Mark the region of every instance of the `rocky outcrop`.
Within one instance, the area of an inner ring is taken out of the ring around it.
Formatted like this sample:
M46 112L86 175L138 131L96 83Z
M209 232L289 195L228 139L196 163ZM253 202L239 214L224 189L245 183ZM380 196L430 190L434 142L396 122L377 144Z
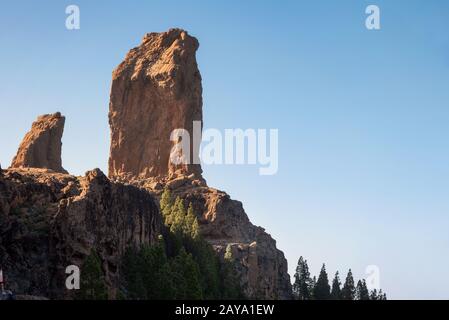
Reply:
M162 177L179 172L186 174L195 174L199 179L201 175L200 165L186 164L173 165L170 156L176 149L177 140L171 142L170 137L174 129L182 128L188 131L192 140L193 136L193 121L202 121L202 94L201 77L196 63L195 53L199 45L197 40L181 29L172 29L167 32L146 34L140 46L130 50L125 59L113 72L110 100L109 120L111 131L111 146L109 162L109 177L115 177L119 176L145 178L152 177ZM198 147L191 143L191 155L198 154Z
M185 199L188 203L192 203L199 219L202 236L213 245L219 255L223 256L227 246L230 246L238 265L238 270L246 295L250 298L279 299L289 299L291 295L290 278L287 271L287 262L282 252L277 249L275 240L261 228L253 225L246 214L241 203L231 199L226 193L208 187L200 175L201 169L199 165L190 165L175 167L169 161L171 153L176 152L182 156L182 150L174 148L169 136L174 129L185 128L192 137L194 120L202 120L201 79L196 63L195 54L198 44L197 40L182 30L174 29L167 32L147 34L139 47L133 48L113 73L109 118L111 129L111 152L109 162L109 175L115 179L144 187L159 196L166 186L175 194ZM190 158L199 153L198 149L191 148Z
M62 143L61 141L64 128L65 118L58 111L58 113L39 116L37 120L32 124L32 128L25 136L11 165L12 168L43 168L50 169L56 172L67 173L65 169L62 166L61 153Z
M74 292L65 289L66 267L72 265L80 266L92 250L96 251L101 261L110 298L115 298L119 282L119 265L121 256L128 247L155 243L158 235L163 233L161 218L153 197L147 191L131 186L112 182L98 169L87 172L84 177L76 177L41 169L8 169L0 179L0 263L7 278L7 287L17 294L45 297L55 299L71 298Z

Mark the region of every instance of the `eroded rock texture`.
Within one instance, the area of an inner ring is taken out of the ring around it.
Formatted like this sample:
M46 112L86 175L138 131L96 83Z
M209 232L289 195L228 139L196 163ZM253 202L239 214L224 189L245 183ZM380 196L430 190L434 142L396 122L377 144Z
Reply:
M173 130L180 128L187 130L193 139L193 121L202 121L202 92L201 79L196 60L195 53L199 45L197 40L181 29L172 29L167 32L146 34L140 46L130 50L125 59L113 72L110 100L109 120L111 129L111 147L109 163L109 177L120 176L146 178L151 177L161 177L177 172L195 174L200 178L201 170L198 165L185 165L173 166L169 160L171 151L174 144L169 138ZM191 155L198 154L198 147L195 151L192 143Z
M76 177L40 169L5 169L0 179L0 263L5 274L8 288L18 294L45 297L55 299L71 298L73 291L65 290L65 268L70 265L81 266L91 250L95 250L101 259L110 298L116 298L116 293L119 286L119 267L122 255L128 247L155 243L157 236L163 232L160 214L152 196L146 191L134 187L112 182L98 169L87 172L84 177Z
M276 248L276 242L264 229L253 225L248 218L240 202L231 199L226 193L208 187L199 174L202 169L198 166L187 166L175 168L169 164L169 157L173 145L169 138L173 129L184 128L192 134L192 120L202 120L201 79L195 57L198 41L182 30L174 29L167 32L147 34L139 47L132 49L114 72L112 85L109 117L112 134L109 175L117 180L138 185L147 189L157 195L166 187L193 204L199 219L202 234L206 240L212 244L220 256L223 256L227 246L231 246L234 257L238 263L238 269L246 295L250 298L279 299L291 299L291 289L290 278L287 271L287 262L282 252ZM191 156L200 150L192 150Z
M65 169L62 166L61 153L62 143L61 141L64 129L65 119L58 111L57 113L39 116L37 120L32 124L32 128L25 136L11 165L12 168L43 168L50 169L56 172L67 173Z

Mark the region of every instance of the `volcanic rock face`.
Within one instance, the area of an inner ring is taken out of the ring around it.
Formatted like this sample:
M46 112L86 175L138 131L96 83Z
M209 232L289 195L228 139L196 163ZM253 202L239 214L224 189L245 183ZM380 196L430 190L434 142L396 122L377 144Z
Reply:
M8 288L19 294L45 297L55 299L72 298L73 291L66 290L65 285L66 276L65 269L70 265L80 266L93 249L97 252L101 261L110 298L116 298L116 293L119 286L119 267L122 255L128 247L155 243L159 234L163 233L161 218L153 197L146 191L134 187L112 182L98 169L87 172L85 177L75 177L68 175L55 173L42 169L8 169L0 179L0 263L5 274Z
M291 299L291 289L290 278L287 272L287 262L282 252L276 248L276 242L262 228L252 225L240 202L233 200L225 193L208 187L200 176L201 170L200 166L189 165L178 167L169 164L170 153L177 150L169 139L172 131L178 128L185 128L192 135L192 121L202 119L201 77L198 70L195 55L198 44L197 40L182 30L174 29L167 32L147 34L139 47L132 49L113 74L109 118L112 132L111 152L109 163L109 173L110 177L146 188L158 196L166 186L176 195L181 197L193 205L198 217L202 235L216 250L222 258L228 244L238 265L238 270L246 296L250 298L277 299ZM199 150L192 148L191 155L198 154Z
M50 169L56 172L67 173L65 169L62 167L61 154L62 143L61 141L64 128L65 118L59 112L54 114L49 114L41 116L32 124L32 128L25 136L11 165L12 168L19 168L23 167L34 168L43 168Z
M109 177L121 176L146 178L151 177L161 177L178 172L190 174L194 174L199 178L201 174L201 168L196 164L172 165L170 161L170 155L175 143L170 140L171 133L176 129L186 129L193 138L193 121L202 121L202 94L201 77L196 63L195 53L199 45L196 39L188 35L184 30L172 29L165 33L146 33L140 46L130 50L123 62L114 70L110 98L110 106L109 119L111 130L111 147L109 163ZM192 142L190 155L199 153L198 147L194 148Z

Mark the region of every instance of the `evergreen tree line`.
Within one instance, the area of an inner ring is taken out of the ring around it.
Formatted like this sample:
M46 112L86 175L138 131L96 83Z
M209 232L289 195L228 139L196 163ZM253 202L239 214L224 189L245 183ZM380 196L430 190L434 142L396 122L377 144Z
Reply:
M379 292L375 289L369 291L367 287L365 279L359 280L356 285L350 268L344 282L343 287L340 279L339 272L337 271L332 282L332 285L329 284L328 276L324 263L317 280L315 276L311 278L307 262L302 256L299 259L294 278L293 291L295 298L299 300L387 300L386 294L379 290Z
M118 298L123 299L144 300L151 299L244 299L239 279L236 275L234 262L230 248L227 248L223 263L220 263L219 259L212 247L200 236L198 221L191 204L186 208L183 200L178 197L174 200L169 190L167 188L162 194L160 205L162 214L167 231L164 237L160 235L157 245L145 245L139 248L129 248L122 259L121 274L121 285ZM108 298L99 256L93 251L83 265L81 271L81 288L76 298L93 300Z

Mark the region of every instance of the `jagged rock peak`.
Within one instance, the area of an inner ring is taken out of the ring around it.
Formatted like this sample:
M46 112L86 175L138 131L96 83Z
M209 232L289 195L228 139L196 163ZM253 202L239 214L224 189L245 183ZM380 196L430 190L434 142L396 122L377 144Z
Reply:
M109 177L149 178L180 174L194 174L197 178L201 178L201 168L199 164L187 164L173 165L170 158L176 143L169 140L174 129L186 129L193 139L193 121L199 121L200 125L199 135L201 135L202 113L202 85L195 54L199 46L197 39L180 29L171 29L161 33L147 33L139 46L130 50L125 59L113 72L110 100L109 122L111 129L111 146L109 164ZM199 153L198 147L191 143L190 158Z
M11 167L14 168L39 168L50 169L56 172L67 173L67 172L62 166L61 153L62 145L61 141L64 129L65 117L59 112L52 114L47 114L39 116L36 121L32 124L31 130L27 133L22 141L17 153L12 162Z

